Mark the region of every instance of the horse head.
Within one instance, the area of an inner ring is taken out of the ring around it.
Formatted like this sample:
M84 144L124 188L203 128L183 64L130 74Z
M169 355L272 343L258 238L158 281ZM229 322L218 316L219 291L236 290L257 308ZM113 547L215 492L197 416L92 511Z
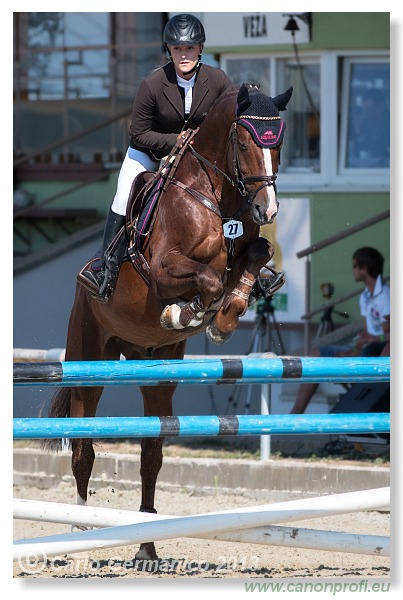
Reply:
M280 152L284 138L285 124L279 115L279 111L285 111L292 94L292 86L284 93L272 98L260 92L257 88L250 89L242 83L237 99L236 117L233 123L232 139L233 143L233 169L237 178L240 191L246 197L251 208L251 214L254 222L260 226L272 222L277 215L278 207L276 180L280 159Z

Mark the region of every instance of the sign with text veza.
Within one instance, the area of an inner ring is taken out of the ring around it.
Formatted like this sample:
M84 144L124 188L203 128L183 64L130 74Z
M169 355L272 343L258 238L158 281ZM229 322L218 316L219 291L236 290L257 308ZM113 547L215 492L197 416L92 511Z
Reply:
M290 44L292 40L291 32L284 30L289 18L285 13L239 13L229 12L227 13L201 13L201 17L208 36L206 42L206 46L220 47L231 46L245 47L266 44ZM309 43L309 26L303 21L297 17L295 18L300 30L295 32L295 39L297 43ZM304 13L292 13L295 15Z

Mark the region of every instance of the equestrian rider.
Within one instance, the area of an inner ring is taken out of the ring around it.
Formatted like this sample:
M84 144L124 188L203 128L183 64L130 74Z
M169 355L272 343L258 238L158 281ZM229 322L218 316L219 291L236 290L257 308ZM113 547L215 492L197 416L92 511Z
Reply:
M221 69L201 64L201 58L205 37L203 25L197 18L189 14L180 14L171 18L166 25L163 34L163 38L170 60L165 66L156 69L140 83L133 106L131 123L129 131L130 144L119 174L117 190L106 220L100 261L90 261L78 276L78 280L99 301L106 302L113 293L118 276L120 265L126 249L126 238L122 235L111 257L105 258L105 251L125 223L126 208L133 180L140 173L146 170L157 172L161 159L167 155L179 140L181 132L189 128L194 130L199 127L216 99L234 85Z

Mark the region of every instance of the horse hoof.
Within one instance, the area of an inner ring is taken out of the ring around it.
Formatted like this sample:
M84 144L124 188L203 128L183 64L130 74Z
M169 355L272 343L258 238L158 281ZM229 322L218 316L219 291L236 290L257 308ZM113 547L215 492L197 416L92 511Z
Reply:
M150 542L148 543L141 544L141 545L138 552L136 553L135 558L137 560L146 560L144 561L150 560L155 561L153 560L158 560L158 556L156 552L154 542Z
M203 323L203 319L194 318L186 322L186 325L181 325L180 318L183 307L176 304L165 306L162 312L160 318L160 322L161 326L165 329L172 329L179 330L183 329L187 327L197 327ZM185 306L189 306L188 304Z
M173 304L165 307L162 312L160 318L160 322L161 326L165 329L182 329L185 327L180 324L179 319L181 308L177 304Z
M90 526L80 525L72 525L71 528L71 533L73 533L83 531L88 531L93 529L94 528Z
M226 343L232 336L234 332L224 333L219 331L215 325L214 320L206 327L206 334L209 340L215 344L220 345Z

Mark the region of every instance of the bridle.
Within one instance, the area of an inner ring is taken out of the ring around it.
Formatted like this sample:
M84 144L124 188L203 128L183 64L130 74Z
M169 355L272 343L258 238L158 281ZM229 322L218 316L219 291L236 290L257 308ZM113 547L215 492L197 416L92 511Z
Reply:
M242 213L246 211L257 195L263 188L273 186L276 193L276 183L277 175L263 176L244 176L240 167L239 154L239 137L237 127L238 120L245 117L236 117L232 123L226 148L228 149L229 145L232 144L233 150L232 169L233 177L229 176L217 166L216 162L212 163L207 159L201 155L190 144L188 147L191 153L200 161L212 169L215 174L218 174L224 178L234 187L236 187L239 192L245 199L241 207L232 218L239 217ZM258 182L263 182L260 186L252 190L247 186Z

